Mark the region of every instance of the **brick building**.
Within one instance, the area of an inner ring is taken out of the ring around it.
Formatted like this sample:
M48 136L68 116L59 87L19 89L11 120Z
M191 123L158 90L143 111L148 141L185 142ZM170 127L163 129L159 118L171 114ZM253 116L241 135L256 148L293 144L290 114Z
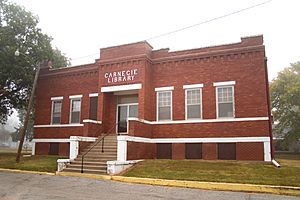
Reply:
M262 36L242 37L241 42L217 46L172 52L167 49L154 50L146 41L100 49L100 58L91 64L59 69L43 68L39 77L37 90L35 130L34 140L36 144L34 150L35 154L49 154L70 155L70 158L75 158L79 152L84 150L84 142L95 140L102 135L109 133L116 135L116 160L121 161L144 159L166 158L175 159L216 159L251 160L271 161L272 154L271 147L272 136L270 125L270 113L268 93L268 82L265 49ZM72 141L78 142L74 147Z

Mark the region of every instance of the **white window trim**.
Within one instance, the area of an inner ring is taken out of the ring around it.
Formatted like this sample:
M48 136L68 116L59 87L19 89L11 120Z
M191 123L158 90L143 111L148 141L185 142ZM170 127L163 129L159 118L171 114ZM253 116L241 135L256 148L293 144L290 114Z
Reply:
M98 97L98 93L91 93L90 92L89 97Z
M173 102L172 104L173 100L173 94L172 90L160 90L156 92L156 121L172 121L173 119ZM158 100L159 96L158 94L161 92L169 92L171 93L170 98L171 96L171 101L170 105L171 103L170 107L171 107L170 119L166 120L159 120L159 111L158 113L159 108L159 104ZM174 87L173 88L174 90Z
M202 88L189 88L185 89L185 120L201 120L203 117L202 109L203 111L202 104ZM187 91L190 90L196 90L199 89L200 91L200 118L192 118L188 119L187 116L187 110L188 112L187 105Z
M82 93L81 95L71 95L70 94L69 99L82 98L83 97Z
M60 96L56 97L51 97L51 101L58 100L63 100L63 96Z
M58 101L61 100L62 102L62 99L56 99L52 100L51 98L51 123L50 123L52 126L53 122L53 111L54 101ZM56 125L61 124L61 115L60 118L60 123L56 124L53 125ZM61 108L61 112L60 112L62 115L62 106Z
M216 118L219 119L228 119L235 118L235 98L234 94L235 94L234 90L234 86L232 85L222 85L224 86L220 86L215 88L216 102ZM232 87L232 91L233 105L233 117L219 117L219 113L218 112L219 108L217 107L219 107L218 96L218 88L222 88L224 87Z
M82 107L81 109L82 101L82 95L75 95L71 98L70 99L70 105L69 120L69 124L80 124L81 116ZM77 100L78 98L80 101L80 109L79 118L79 122L77 123L71 123L72 109L72 102L73 100ZM75 96L77 97L74 97Z
M234 81L227 81L223 82L215 82L214 81L213 86L227 86L234 85L237 83Z
M204 86L204 84L193 84L189 85L183 85L183 89L188 89L199 88L203 88Z
M91 123L98 124L102 124L102 121L100 121L89 119L83 119L83 123Z
M247 118L228 118L212 119L208 119L190 120L184 120L166 121L150 121L138 118L128 118L128 120L132 120L137 121L148 124L181 124L200 123L213 123L228 122L232 122L251 121L268 121L269 119L269 117L249 117Z
M50 125L48 124L46 125L34 125L34 128L50 128L54 127L52 128L60 127L58 128L67 127L80 127L85 125L83 124L52 124L54 125L50 124Z
M174 90L174 86L170 86L168 87L161 87L155 88L156 93L157 92L162 91L170 91Z

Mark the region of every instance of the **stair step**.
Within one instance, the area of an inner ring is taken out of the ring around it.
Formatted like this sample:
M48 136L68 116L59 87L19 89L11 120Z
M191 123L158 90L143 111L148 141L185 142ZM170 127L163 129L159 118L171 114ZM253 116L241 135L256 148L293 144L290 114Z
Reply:
M99 170L106 170L107 166L105 165L87 165L83 164L83 169ZM68 168L74 168L78 169L77 168L81 169L81 164L79 165L71 164L66 167Z
M85 169L84 168L83 173L94 174L107 174L107 170L97 170ZM81 173L81 169L79 168L67 168L63 170L66 172L74 172Z
M86 161L84 159L84 165L106 165L107 160L106 162L106 160L94 162ZM79 161L74 161L70 163L70 165L74 164L77 165L81 165L81 160Z
M84 157L84 159L87 158L105 158L110 157L108 158L113 157L117 157L117 156L116 152L115 154L92 154L94 153L90 154L89 153L83 156L81 155L78 155L78 158L80 158Z
M80 152L80 154L89 153L91 152L96 153L102 154L105 153L113 153L117 152L117 149L107 149L102 152L102 149L92 149L89 151L84 151Z
M108 161L111 161L116 160L116 156L115 158L84 158L84 162L99 162L106 161L104 162ZM74 160L75 162L80 161L81 163L81 158L77 158Z

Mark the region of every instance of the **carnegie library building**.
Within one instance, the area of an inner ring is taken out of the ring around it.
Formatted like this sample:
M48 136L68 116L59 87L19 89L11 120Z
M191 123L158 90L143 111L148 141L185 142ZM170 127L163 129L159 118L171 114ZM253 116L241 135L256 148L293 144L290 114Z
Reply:
M147 159L170 159L241 160L272 161L272 139L267 70L265 50L262 35L249 37L244 37L237 43L179 51L171 51L167 48L156 50L146 41L100 49L100 57L95 63L52 70L51 66L43 67L39 76L36 97L36 101L33 154L46 154L68 156L64 161L67 170L76 171L84 166L84 171L115 173L140 160Z

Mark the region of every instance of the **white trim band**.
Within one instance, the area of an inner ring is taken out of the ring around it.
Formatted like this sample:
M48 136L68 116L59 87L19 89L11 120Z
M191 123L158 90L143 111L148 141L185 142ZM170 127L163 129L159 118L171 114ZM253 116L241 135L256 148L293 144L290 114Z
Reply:
M191 120L186 120L162 121L151 121L135 118L130 117L128 120L137 121L148 124L177 124L196 123L206 123L225 122L231 122L250 121L265 121L269 120L269 117L258 117L240 118L228 118L210 119L198 119L194 120L190 119Z
M161 87L155 88L155 90L156 92L161 91L170 91L174 90L174 86L170 86L168 87Z
M89 97L98 97L98 93L91 93L90 92Z
M49 128L53 127L51 128L60 127L81 127L85 125L83 124L51 124L47 125L34 125L34 128Z
M89 119L84 119L83 122L86 123L91 123L98 124L102 124L102 121L98 121Z
M60 97L51 97L51 100L63 100L63 96L58 96Z
M40 143L49 142L49 143L53 142L62 143L66 143L70 142L70 139L62 138L55 139L51 138L44 138L46 139L42 138L44 139L33 139L32 142L36 143Z
M120 91L135 90L140 89L142 88L142 84L140 83L138 84L123 85L113 86L101 87L101 92L113 92Z
M234 81L226 81L224 82L215 82L214 81L213 86L225 86L230 85L234 85L237 83Z
M82 95L71 95L70 94L69 99L79 98L82 98L84 96Z
M215 138L153 138L134 137L130 136L118 136L117 139L119 141L129 141L133 142L152 143L222 143L241 142L270 142L270 138L268 137L235 137Z
M189 85L183 85L183 89L187 89L198 88L202 88L205 86L202 84L193 84Z

